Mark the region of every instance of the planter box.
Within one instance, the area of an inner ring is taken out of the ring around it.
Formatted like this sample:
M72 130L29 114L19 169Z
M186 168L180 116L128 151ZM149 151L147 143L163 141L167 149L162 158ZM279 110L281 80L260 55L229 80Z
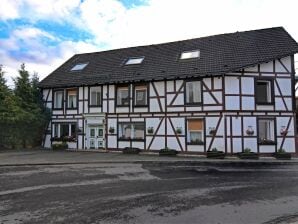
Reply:
M218 159L224 159L225 157L225 153L222 151L207 151L207 158Z
M289 153L284 152L282 153L274 153L273 155L276 159L283 160L290 160L291 158L291 154Z
M140 149L139 148L131 147L133 148L127 147L126 147L122 150L123 154L139 154L140 153Z
M159 156L176 156L178 152L178 151L171 149L167 150L160 150L159 152Z
M249 153L238 153L237 156L241 159L255 159L253 160L259 159L259 155L257 153L251 152Z
M52 144L52 149L55 150L63 150L68 149L68 144L66 143L55 143L57 144Z

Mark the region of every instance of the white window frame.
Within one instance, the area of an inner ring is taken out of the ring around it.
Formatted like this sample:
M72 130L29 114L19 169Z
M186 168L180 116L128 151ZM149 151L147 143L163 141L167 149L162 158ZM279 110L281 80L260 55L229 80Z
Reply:
M142 63L145 57L143 56L141 57L134 57L128 58L126 62L125 61L125 65L129 65L140 64Z
M78 99L77 100L78 91L77 93L78 89L69 89L71 90L67 90L67 109L76 109L78 105L77 106L78 102L77 103ZM72 108L70 103L71 99L72 97L72 101L74 99L74 105ZM71 93L70 95L69 91L75 91L75 94Z
M273 144L276 140L275 139L276 135L275 137L275 120L273 119L262 119L264 118L258 120L259 131L258 129L259 132L260 130L260 126L261 124L259 123L263 122L265 123L267 132L267 137L266 135L264 139L261 139L260 133L258 133L259 135L259 143L266 143L266 141L271 141Z
M191 105L202 104L202 85L201 80L196 80L192 81L186 81L185 84L185 104ZM195 92L199 93L198 97L199 97L198 101L196 102L190 102L190 98L191 94L189 86L191 83L193 87L193 88L196 87L199 89L195 90L197 89L193 89L192 93L193 95L193 101L194 101L195 93ZM195 85L196 82L199 85Z
M267 97L267 102L259 102L257 99L257 104L269 104L273 103L272 98L273 97L272 94L272 81L268 80L257 80L257 86L259 82L260 83L266 83ZM255 93L257 94L257 92ZM257 97L259 96L255 96Z
M62 137L61 134L61 125L68 125L68 136L71 137L72 129L72 125L75 125L75 131L74 129L75 135L77 135L77 131L76 124L74 123L53 123L53 130L52 137L60 137L58 138Z
M143 86L138 85L136 87L135 85L134 92L134 105L137 106L147 106L148 104L148 86L146 85L141 85ZM137 101L138 103L137 96L137 91L145 91L144 98L145 96L145 104L138 104Z
M126 122L119 122L118 127L118 140L120 141L124 140L125 141L129 140L136 141L144 141L145 137L145 123L143 122L130 122L132 123ZM142 138L135 138L135 125L140 125L140 124L144 126L143 134ZM122 129L123 125L131 126L130 127L130 137L126 138L123 138L122 135Z
M88 64L89 63L81 63L74 65L71 69L71 71L80 71L84 69Z
M94 87L90 87L90 96L89 105L94 107L99 106L103 105L102 104L102 88L101 86L98 86ZM95 100L96 104L92 104L92 100L93 98L92 92L93 92L97 93L95 94L96 98ZM98 98L99 96L99 104L97 104L98 100ZM98 93L100 93L100 97L99 95L98 97Z
M119 106L129 106L130 104L130 86L118 86L120 87L115 87L117 88L116 95L116 105ZM123 104L122 101L123 97L122 96L121 91L125 91L124 90L128 92L128 104ZM122 100L121 101L121 102L118 101Z
M180 58L181 60L195 58L199 58L200 56L200 50L193 50L191 51L185 51L181 53Z
M55 91L54 92L54 109L63 109L63 101L64 91L62 90L57 90ZM61 93L61 100L59 101L57 97L58 97L58 93ZM56 106L58 105L58 102L60 102L59 105L61 102L61 107Z

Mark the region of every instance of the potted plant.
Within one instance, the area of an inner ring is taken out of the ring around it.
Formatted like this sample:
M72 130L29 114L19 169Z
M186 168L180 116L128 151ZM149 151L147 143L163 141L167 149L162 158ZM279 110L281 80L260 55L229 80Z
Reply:
M209 128L209 134L211 135L215 135L216 131L214 127L210 127L212 128Z
M202 140L198 139L192 139L190 142L190 144L197 145L203 145L204 143Z
M161 156L176 156L178 152L177 150L171 149L167 147L160 149L159 154Z
M109 129L109 133L113 134L115 132L115 128L114 127L110 127Z
M182 134L182 128L181 127L177 127L176 130L177 135L178 134Z
M250 148L245 148L242 152L237 154L237 156L241 159L259 159L259 155L257 153L253 152L252 153Z
M225 157L225 153L222 151L218 151L218 150L217 148L213 148L209 151L207 151L207 158L220 159L224 159Z
M62 143L58 143L52 144L52 149L55 150L63 150L68 148L68 144L64 141Z
M254 129L253 131L252 126L248 126L248 130L247 128L246 133L248 135L253 135L254 133Z
M134 147L126 147L122 150L123 154L139 154L140 151L142 151L138 148Z
M279 148L281 149L278 149L276 153L273 154L273 155L276 159L283 160L290 160L291 158L291 153L286 152L283 148Z
M288 133L288 131L285 126L282 126L281 131L280 129L280 133L282 136L286 136Z
M148 127L147 130L148 135L149 134L153 134L154 132L154 128L152 127Z

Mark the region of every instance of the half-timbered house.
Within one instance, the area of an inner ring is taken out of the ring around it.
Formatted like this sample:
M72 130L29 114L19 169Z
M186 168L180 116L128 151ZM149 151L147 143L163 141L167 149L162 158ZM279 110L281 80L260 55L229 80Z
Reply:
M46 106L52 110L52 117L45 134L43 145L48 148L57 141L66 140L70 149L96 149L117 150L127 147L136 147L142 150L154 151L166 147L183 152L192 152L203 153L213 148L230 153L240 152L246 148L259 153L271 153L281 148L289 152L295 153L295 83L294 54L298 52L298 43L281 27L232 33L154 45L127 48L75 55L39 83Z

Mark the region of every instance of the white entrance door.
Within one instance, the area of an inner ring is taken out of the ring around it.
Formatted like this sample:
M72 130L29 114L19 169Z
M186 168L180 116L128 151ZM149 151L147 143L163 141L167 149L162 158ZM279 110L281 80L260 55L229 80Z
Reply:
M89 126L88 129L88 144L90 149L95 149L104 148L104 129L102 125L98 125L100 126Z

